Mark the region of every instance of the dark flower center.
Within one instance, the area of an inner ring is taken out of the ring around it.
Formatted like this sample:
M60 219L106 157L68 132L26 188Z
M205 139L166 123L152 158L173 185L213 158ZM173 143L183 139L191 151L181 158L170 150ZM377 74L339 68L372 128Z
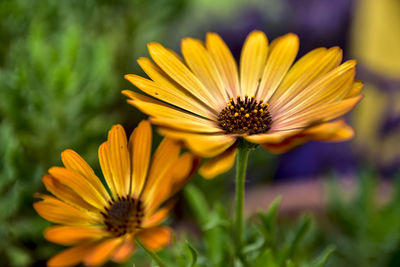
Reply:
M105 208L105 212L101 212L104 219L104 223L107 227L107 231L111 232L114 236L121 236L127 233L133 232L140 227L144 213L143 210L143 206L141 201L136 199L129 196L130 197L119 197L115 200L109 200L109 206Z
M249 98L247 95L242 100L239 95L235 100L231 97L226 107L222 110L218 116L219 125L226 133L231 134L245 134L249 135L263 133L267 132L271 128L272 122L271 116L268 110L268 103L264 104L262 99L259 101L255 100L254 96Z

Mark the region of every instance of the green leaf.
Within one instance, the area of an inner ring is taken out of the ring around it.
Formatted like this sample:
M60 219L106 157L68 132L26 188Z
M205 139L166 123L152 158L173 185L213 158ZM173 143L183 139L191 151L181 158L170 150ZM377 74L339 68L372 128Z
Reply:
M268 248L255 259L253 265L255 267L278 267L279 265L275 262L272 251L270 248Z
M186 252L187 250L189 257L190 255L190 262L188 266L191 267L197 266L196 265L198 257L198 252L192 247L188 241L186 241Z
M311 265L311 267L323 267L326 263L328 260L330 256L335 250L336 249L335 246L329 246L315 259Z

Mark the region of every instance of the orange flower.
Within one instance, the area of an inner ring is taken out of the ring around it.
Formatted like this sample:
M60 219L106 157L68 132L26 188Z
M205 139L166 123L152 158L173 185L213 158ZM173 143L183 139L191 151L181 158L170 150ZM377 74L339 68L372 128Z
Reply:
M89 266L101 265L110 258L117 262L124 262L136 251L136 245L133 239L137 238L148 250L157 251L171 242L171 228L159 225L168 215L173 203L169 200L162 208L158 207L172 196L185 184L197 165L198 160L191 153L186 153L180 156L180 146L172 139L164 138L150 162L152 135L151 127L149 121L142 121L132 134L128 143L124 128L119 125L113 126L108 135L108 140L99 147L99 158L103 174L111 193L110 195L90 166L75 152L71 150L67 150L62 153L62 160L65 167L53 167L49 169L49 174L43 175L43 181L48 191L56 197L39 194L42 200L33 204L36 210L43 218L62 225L47 228L44 234L48 240L62 245L75 246L56 255L48 261L48 266L71 266L81 262Z
M342 120L331 121L350 111L362 97L359 93L362 87L362 82L354 80L356 61L350 60L340 64L342 60L342 51L337 47L315 49L301 58L292 66L298 52L299 42L297 35L288 34L276 39L269 46L267 38L263 32L254 31L246 38L241 55L239 70L229 49L222 39L215 33L208 33L205 44L199 40L188 38L182 39L181 48L184 59L180 58L177 54L157 43L149 43L148 48L154 62L147 58L139 58L138 63L152 80L135 75L128 75L124 77L152 98L126 90L122 92L131 99L127 101L150 116L150 121L158 126L161 134L183 141L189 149L200 156L213 158L201 167L200 173L208 179L231 168L234 162L238 137L259 145L273 153L281 153L310 140L329 141L342 141L353 137L353 130Z

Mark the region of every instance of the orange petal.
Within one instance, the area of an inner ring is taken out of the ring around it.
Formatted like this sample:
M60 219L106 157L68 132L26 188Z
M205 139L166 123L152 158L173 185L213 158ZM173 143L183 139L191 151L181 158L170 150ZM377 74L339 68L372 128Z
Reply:
M295 130L280 131L264 133L265 134L258 134L246 136L244 138L248 141L252 143L260 144L267 143L279 143L283 141L285 139L301 131L303 129L293 129Z
M129 150L131 155L132 165L132 178L131 193L136 199L142 191L148 171L150 161L152 134L151 124L147 121L142 121L136 128L131 135L129 142Z
M47 267L64 267L73 266L79 264L87 255L91 253L98 243L94 242L96 243L92 243L86 244L68 249L65 250L51 258L47 263Z
M229 97L235 97L240 93L238 71L236 63L229 49L225 43L219 35L215 33L207 33L206 40L206 45L209 52L215 63L217 69L224 85L226 86Z
M265 149L272 153L283 153L287 151L303 144L311 140L320 141L335 142L348 140L354 136L354 132L352 128L346 124L345 120L337 120L337 121L325 123L312 127L301 132L286 139L279 143L266 143L262 145Z
M158 225L164 221L167 217L170 212L174 206L176 201L172 200L169 200L164 206L159 209L152 215L150 217L143 220L142 225L143 228L150 228Z
M131 172L130 168L131 162L130 157L127 146L127 139L125 131L121 125L114 125L111 129L108 134L108 139L109 157L108 157L110 169L116 186L117 192L119 195L124 196L128 195L130 188Z
M100 180L95 174L93 170L87 162L74 151L69 149L64 151L61 154L62 161L64 165L67 169L71 169L77 172L87 179L96 189L98 192L102 194L103 198L108 200L109 196L106 190Z
M119 237L120 238L116 238L108 239L102 242L95 247L91 253L84 258L84 261L85 265L92 266L98 266L103 264L113 255L116 250L121 244L123 240L123 238Z
M209 160L204 164L200 167L199 172L204 178L209 179L215 178L216 176L221 174L231 169L234 164L237 148L236 144L224 152L216 157Z
M147 229L144 230L139 232L137 236L137 237L141 244L151 251L157 251L170 244L172 240L172 231L170 228L164 227L156 227Z
M93 226L54 226L48 228L44 231L44 235L46 239L52 242L59 244L68 246L69 245L73 245L86 242L93 240L99 239L109 234L105 232L103 227Z
M50 196L41 195L42 201L37 202L33 204L34 207L40 216L52 222L70 225L89 225L98 223L101 219L95 217L91 214L77 209L57 199Z
M94 186L80 174L70 169L66 169L61 167L53 167L49 169L49 173L56 179L61 183L69 187L86 201L86 202L100 210L102 210L107 204L107 200L102 196L100 192L98 192Z
M124 240L122 244L117 248L112 257L112 260L115 262L119 263L123 263L127 261L132 254L134 254L137 248L136 244L131 240L133 239L129 236L127 236Z
M116 183L117 183L116 178L115 180L111 171L111 162L108 142L105 142L101 144L99 148L98 153L99 160L103 175L110 190L113 196L114 196L118 195L118 191Z
M56 179L50 175L45 175L41 178L47 190L60 199L76 208L85 210L93 212L98 212L98 210L94 207L82 199L81 196L67 186L60 182Z

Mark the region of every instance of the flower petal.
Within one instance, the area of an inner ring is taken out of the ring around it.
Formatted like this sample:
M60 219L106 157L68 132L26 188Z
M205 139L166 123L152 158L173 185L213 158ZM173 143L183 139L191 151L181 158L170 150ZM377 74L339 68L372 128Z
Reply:
M299 47L299 40L296 34L287 34L283 36L278 38L271 43L271 50L267 61L264 69L263 70L262 76L257 94L257 99L264 99L268 101L280 84L296 57Z
M216 67L224 85L227 87L226 89L229 97L236 97L240 92L237 66L235 60L232 55L229 49L225 43L219 35L215 33L207 33L206 40L206 46L210 54L214 61Z
M164 227L153 227L155 228L151 228L140 231L137 237L141 244L151 251L158 251L164 247L170 244L172 240L172 231L170 228Z
M345 98L351 98L357 96L359 94L363 87L363 82L358 80L355 80L353 84L351 89L349 91Z
M231 147L221 154L209 160L204 164L200 167L199 172L205 179L211 179L231 169L234 164L237 148L237 146L231 146Z
M131 236L127 236L124 240L122 244L117 248L112 257L112 260L115 262L119 263L123 263L127 261L132 254L134 254L137 248L136 244L133 242Z
M268 53L268 41L266 36L263 32L259 31L252 31L248 36L245 41L242 51L240 61L240 79L241 95L242 97L247 94L249 96L254 96L257 91L262 73L264 69Z
M94 242L96 243L91 243L67 249L61 252L53 257L47 262L47 266L50 267L63 267L72 266L77 264L81 262L87 255L91 253L98 243Z
M113 175L111 171L111 167L110 162L111 162L108 142L105 142L101 144L99 148L98 153L99 160L103 175L112 194L114 196L118 195L117 182L118 181L114 180Z
M50 192L55 196L65 202L75 207L75 208L82 209L85 211L96 212L98 212L98 209L97 209L82 199L83 198L69 187L60 182L56 179L50 175L45 175L41 178L47 190Z
M131 155L132 165L132 176L131 193L135 199L140 195L146 180L150 159L152 140L152 131L150 123L147 121L142 121L133 132L130 137L129 144L129 150Z
M110 198L108 193L104 187L100 180L95 174L93 170L86 161L75 152L75 151L69 149L64 151L61 154L62 161L64 165L67 169L71 169L77 172L87 179L96 189L101 195L102 193L103 198L108 200Z
M181 43L181 47L182 53L187 64L196 76L204 85L218 102L220 110L224 108L229 98L221 79L217 68L214 63L211 57L201 41L196 39L188 38L184 38Z
M57 199L50 196L41 195L42 201L37 202L33 204L34 208L40 216L49 221L56 223L64 224L69 225L90 225L98 223L102 220L101 219L83 211L75 208Z
M323 141L336 142L348 140L354 136L354 132L352 128L346 124L344 120L337 120L339 121L325 123L312 127L301 132L286 139L279 143L266 143L261 145L267 150L272 153L283 153L287 151L303 144L311 140L319 141Z
M236 141L236 137L229 135L207 135L192 133L177 131L165 128L159 128L160 134L179 140L183 140L188 148L194 153L199 156L204 157L213 157L223 152L227 149Z
M121 244L123 240L123 238L119 237L120 238L116 238L108 239L102 242L95 247L91 253L84 258L84 261L85 265L92 266L98 266L103 264L113 255L116 250Z
M285 139L301 131L303 129L295 129L293 130L281 131L262 133L264 134L258 134L246 136L244 137L246 141L248 141L252 143L260 144L265 143L277 143L281 142Z
M282 82L269 100L270 108L272 111L277 110L295 97L311 82L316 79L317 79L339 65L342 59L342 50L336 46L329 49L318 48L311 51L298 60L289 71Z
M141 90L147 94L158 99L194 113L204 117L211 117L216 115L195 97L179 85L168 79L168 76L155 64L150 59L144 58L140 58L138 61L140 65L145 71L154 81L154 82L139 76L130 74L125 76L125 78ZM122 93L126 95L124 90Z
M88 203L94 207L95 207L101 211L107 204L107 200L102 196L100 192L98 192L94 186L80 174L70 169L66 169L61 167L53 167L49 169L50 176L51 174L56 180L70 188L80 196Z
M94 226L54 226L46 229L44 233L45 238L50 241L59 244L68 246L86 242L93 240L99 239L109 234L104 231L104 227Z
M147 218L143 220L142 225L143 228L150 228L158 225L164 221L167 217L174 206L176 201L170 200L164 206L157 210L154 214Z
M179 84L186 89L195 96L206 105L217 111L219 104L217 100L213 98L213 96L207 89L192 72L188 69L177 55L164 47L160 44L156 43L149 43L148 46L149 51L152 58L162 70L170 76L174 80Z
M222 130L218 127L217 127L215 122L207 119L196 116L160 102L158 101L147 98L139 94L133 92L129 92L129 97L133 100L128 100L128 104L129 103L135 106L144 113L148 114L153 117L152 119L158 124L167 126L173 128L181 129L190 130L201 132L219 132Z
M117 193L122 196L125 196L129 194L130 187L131 173L130 165L131 165L130 157L127 146L127 138L124 130L121 125L114 125L111 129L108 134L108 141L109 155L108 157L111 173L115 182Z

